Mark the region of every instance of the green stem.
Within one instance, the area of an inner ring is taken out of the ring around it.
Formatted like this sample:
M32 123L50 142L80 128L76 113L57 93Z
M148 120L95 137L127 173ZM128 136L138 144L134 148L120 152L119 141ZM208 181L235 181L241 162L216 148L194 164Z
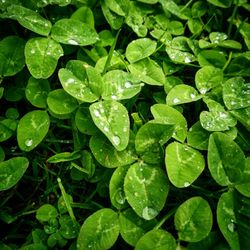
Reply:
M233 22L235 18L237 12L238 6L238 4L239 0L237 0L236 2L236 6L235 4L232 15L230 19L230 21L228 30L227 34L229 38L230 37L232 30Z
M62 196L64 201L69 214L73 222L76 222L76 219L74 215L73 210L67 196L67 194L61 182L61 180L58 176L57 181L59 185L60 191L61 189Z
M118 30L117 34L116 35L115 39L111 47L106 61L103 72L101 73L104 74L105 74L107 70L108 66L109 67L114 51L119 35L121 30Z
M194 1L192 0L191 0L184 6L183 7L180 11L181 12L182 12Z
M177 209L178 208L174 208L168 212L156 225L154 228L155 229L159 229L170 217L174 214Z
M222 71L223 70L224 72L226 68L227 68L231 61L232 57L232 51L230 51L229 56L227 61L223 67Z

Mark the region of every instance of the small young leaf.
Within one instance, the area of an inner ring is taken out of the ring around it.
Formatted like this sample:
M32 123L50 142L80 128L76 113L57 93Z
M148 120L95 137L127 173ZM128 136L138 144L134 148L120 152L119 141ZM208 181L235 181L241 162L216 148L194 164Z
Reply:
M246 83L245 79L241 77L233 77L226 81L223 86L223 99L225 104L228 109L232 110L244 108L250 106L250 83Z
M207 105L210 111L202 111L200 114L200 122L203 128L209 131L223 131L231 129L229 128L235 126L237 122L235 118L227 111L225 111L224 107L220 104L213 100L206 98L208 99L203 99Z
M156 224L156 220L155 219L151 220L145 220L137 215L131 208L130 208L120 212L119 216L120 228L121 237L129 244L134 247L138 241L147 231L152 229L155 225Z
M25 57L27 66L30 72L34 78L43 78L45 79L51 76L54 72L57 65L58 60L63 54L63 50L60 44L53 40L54 39L46 38L32 38L30 39L29 39L25 46Z
M197 89L201 92L199 93L204 94L213 88L218 86L222 84L223 80L223 72L221 69L213 67L214 66L205 66L196 72L195 77L195 82Z
M45 111L37 110L36 111L32 111L25 114L20 120L17 129L17 138L18 144L21 150L26 151L30 151L33 149L43 140L47 133L49 129L50 121L49 115Z
M153 121L145 124L139 129L136 135L135 141L135 145L136 151L141 157L141 159L147 163L152 164L156 164L162 162L164 151L162 146L171 138L174 130L174 126L172 125L165 124L155 123Z
M91 118L90 112L89 110L89 106L80 106L77 111L75 115L75 122L78 129L81 133L89 135L93 135L97 133L98 132L98 128L95 125L92 119Z
M78 61L69 61L67 65L67 68L64 68L60 69L58 73L59 79L65 91L72 96L77 99L83 102L93 102L97 100L99 96L101 91L100 91L99 87L96 86L98 82L102 87L102 79L98 72L95 73L95 76L93 76L92 71L89 75L86 68L90 67L89 65L83 62L76 60Z
M208 2L216 6L223 8L229 8L231 6L232 0L208 0Z
M129 65L128 67L132 74L140 80L150 85L156 85L160 86L164 84L165 82L165 76L163 71L161 67L153 60L149 58L146 58L139 61Z
M208 142L210 133L202 127L199 121L198 120L189 130L187 136L187 141L188 145L199 150L207 150L208 148Z
M144 235L143 235L137 243L135 249L136 250L150 250L154 249L165 250L175 250L176 248L176 243L174 238L171 234L166 231L160 229L156 229L154 230L149 231Z
M79 8L71 15L71 19L78 20L89 25L89 27L93 28L94 29L95 22L93 13L91 9L88 7L84 6Z
M118 100L127 99L131 98L140 92L141 88L141 85L139 80L129 73L125 72L121 70L111 70L106 73L103 77L103 91L102 96L104 100Z
M250 118L249 120L250 114L250 107L246 107L248 108L239 109L230 111L231 114L240 122L245 126L248 131L250 131Z
M8 36L6 37L0 41L0 76L10 76L14 75L23 69L23 68L25 64L24 51L25 41L22 39L16 36Z
M66 162L75 160L80 158L81 157L81 153L79 151L75 151L73 152L64 152L56 154L48 158L47 161L49 163L53 163Z
M50 90L50 88L49 81L44 79L37 79L33 77L30 77L27 85L25 91L25 95L29 102L34 106L40 108L46 108L47 106L47 97Z
M60 43L72 45L76 45L83 46L90 45L95 43L99 40L98 35L94 29L89 25L78 20L70 19L61 19L55 23L52 28L51 35L51 37L55 40Z
M167 172L169 179L172 183L174 185L179 188L187 187L191 185L199 176L205 168L205 161L202 154L198 151L188 146L177 142L173 142L167 146L166 151L165 161Z
M226 57L225 57L224 53L220 53L222 52L214 49L212 50L203 50L199 53L197 58L199 63L201 67L208 66L212 66L218 68L223 68L227 61Z
M213 178L219 185L224 186L234 183L240 182L243 176L243 172L245 167L245 157L243 152L241 148L227 135L220 132L215 132L210 135L208 149L208 167L210 171Z
M127 147L129 140L129 130L130 124L127 110L121 103L114 101L100 101L90 105L89 107L91 116L95 124L107 137L115 148L119 151L123 150Z
M11 6L7 8L8 14L10 14L11 18L16 20L24 27L36 33L44 36L48 36L50 32L52 26L50 21L42 17L41 15L34 11L24 7L20 5L11 5Z
M212 212L208 202L201 197L192 197L180 205L176 211L174 219L175 227L178 232L179 240L191 242L197 242L201 240L207 236L210 232L212 228L213 219L212 218Z
M187 135L187 122L183 115L177 110L167 105L163 104L156 104L152 106L151 107L151 111L153 115L153 116L158 123L166 124L175 126L175 129L172 137L182 142L184 142L185 139Z
M153 54L156 49L157 43L154 41L148 38L142 38L135 40L128 44L126 51L126 56L128 60L130 63L134 63L140 60L148 57L152 54Z
M124 179L126 175L129 168L129 166L123 166L119 167L114 171L110 180L109 187L109 194L112 205L118 209L122 209L127 207L128 205L126 201L126 199L124 191Z
M111 248L116 241L118 237L119 233L119 222L117 214L112 209L104 208L94 213L85 220L80 230L77 241L77 250L89 249L102 250Z
M184 84L180 84L175 86L169 91L169 92L167 95L166 101L168 105L175 105L192 102L196 101L202 98L202 96L198 94L197 90L191 86Z
M222 194L218 202L217 208L216 212L218 225L220 229L220 230L227 241L231 249L239 250L241 249L239 243L239 237L238 233L236 229L236 219L234 209L234 195L232 191L229 191Z
M0 142L2 142L8 140L14 133L16 129L17 125L17 121L10 119L5 119L0 121Z
M53 206L50 204L45 204L43 205L37 210L36 215L36 219L40 221L42 223L47 222L51 219L53 219L57 217L58 215L57 209Z
M221 32L212 32L209 34L209 38L211 42L212 43L213 43L217 44L227 39L228 37L225 33Z
M9 189L15 185L20 180L27 169L29 165L29 162L27 158L23 157L16 157L9 159L10 160L0 162L0 191L6 190Z
M187 64L192 62L196 60L195 56L192 54L188 52L168 47L167 46L166 51L170 59L175 63Z
M47 99L47 103L49 108L53 113L61 115L68 114L72 113L78 106L78 104L77 100L70 95L65 91L62 89L58 89L51 91L48 95Z
M119 151L115 148L113 146L110 142L105 136L101 134L97 134L97 135L91 137L90 142L90 148L97 161L103 166L110 168L113 168L123 166L130 164L131 164L137 159L137 155L135 153L134 144L134 140L131 140L131 137L129 143L126 149Z
M61 227L60 227L59 231L62 236L66 239L73 239L77 237L79 232L80 226L77 222L72 221L72 220L69 215L64 215L59 218L59 223Z
M168 181L165 174L162 169L149 165L145 164L135 163L129 169L126 175L124 183L124 189L127 200L130 205L137 214L141 217L146 220L150 220L156 217L159 213L165 204L169 189Z

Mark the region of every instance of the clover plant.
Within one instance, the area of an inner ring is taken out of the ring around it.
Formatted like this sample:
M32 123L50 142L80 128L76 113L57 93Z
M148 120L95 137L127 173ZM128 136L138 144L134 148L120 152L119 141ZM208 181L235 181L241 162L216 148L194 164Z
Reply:
M249 249L250 239L250 5L247 0L79 0L0 0L0 197L0 218L1 236L0 249L40 250L49 249L91 250L124 249L149 250L153 249L172 250L228 249L237 250Z

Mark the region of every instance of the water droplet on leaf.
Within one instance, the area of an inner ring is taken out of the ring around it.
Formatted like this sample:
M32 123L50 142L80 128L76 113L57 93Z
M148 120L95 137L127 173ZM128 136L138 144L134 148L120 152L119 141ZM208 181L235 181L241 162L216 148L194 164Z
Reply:
M68 42L69 44L74 45L79 45L78 42L72 39L69 39Z
M142 217L146 220L150 220L154 218L158 213L155 209L149 207L145 207L142 212Z
M28 139L25 141L25 145L28 147L32 146L33 142L33 140L32 139Z
M185 182L184 185L184 187L186 187L190 186L190 183L189 182Z
M116 135L112 137L112 140L115 145L119 145L120 144L120 140L119 136Z
M125 83L125 88L129 88L133 86L132 85L131 82L127 81Z
M174 98L173 101L173 103L177 103L181 101L177 98Z
M117 203L123 205L125 202L125 198L124 194L122 190L118 190L115 195L115 199Z
M100 117L101 116L99 111L97 110L95 110L93 111L95 116L98 117Z

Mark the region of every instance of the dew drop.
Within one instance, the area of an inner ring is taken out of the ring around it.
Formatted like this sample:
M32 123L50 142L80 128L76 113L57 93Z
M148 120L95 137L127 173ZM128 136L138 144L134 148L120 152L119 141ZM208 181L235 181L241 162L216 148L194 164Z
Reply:
M69 39L68 42L69 44L74 45L79 45L78 42L72 39Z
M105 126L103 129L105 132L109 132L109 128Z
M173 104L174 102L175 104L180 102L181 101L177 98L174 98L173 100Z
M111 99L113 100L117 100L117 96L113 94L112 93Z
M186 63L190 63L191 61L192 60L188 57L185 57L184 62Z
M120 138L116 135L112 137L112 140L115 145L119 145L120 143Z
M32 139L28 139L25 141L25 145L28 147L32 146L33 142L33 140Z
M227 118L227 114L226 114L222 112L219 113L220 118Z
M193 99L197 96L194 94L192 94L190 95L191 99Z
M190 186L190 183L189 182L185 182L184 185L184 187L186 187Z
M158 213L155 209L149 207L145 207L142 212L142 217L146 220L150 220L154 218Z
M122 190L118 190L115 195L115 198L116 202L122 205L125 203L125 199L124 194Z
M101 116L99 111L97 110L95 110L93 111L95 116L98 117L100 117Z
M101 113L104 113L105 111L102 107L100 110Z
M51 55L51 52L49 51L45 54L50 55Z
M204 94L208 91L204 88L201 88L200 91L201 94Z
M34 48L33 50L32 48L30 52L32 53L30 54L32 54L36 53L35 52Z
M233 233L235 230L235 226L233 222L232 222L227 225L229 226L227 226L229 231Z
M69 78L66 83L66 84L70 84L75 82L76 81L72 78Z
M125 88L131 88L132 86L131 82L127 81L125 83Z

